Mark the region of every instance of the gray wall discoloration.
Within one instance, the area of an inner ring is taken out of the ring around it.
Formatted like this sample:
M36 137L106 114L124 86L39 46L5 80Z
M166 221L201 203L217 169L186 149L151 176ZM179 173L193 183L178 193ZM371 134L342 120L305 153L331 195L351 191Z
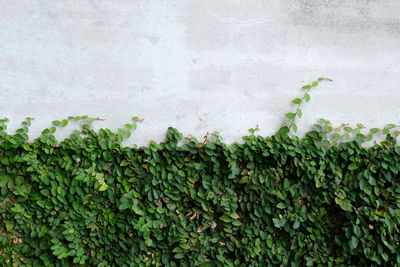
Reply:
M37 117L32 126L34 137L54 119L83 114L105 117L107 121L95 123L96 127L118 128L136 114L145 119L134 136L133 142L145 144L151 139L162 140L168 126L177 127L185 133L202 137L206 132L219 131L228 143L237 140L258 123L262 134L272 134L283 122L283 114L291 110L290 100L299 95L301 86L319 76L328 76L336 82L323 85L312 92L312 101L305 108L301 124L306 131L319 117L330 118L334 123L349 122L362 122L371 127L400 121L400 89L400 2L395 0L371 1L366 0L336 1L317 0L251 1L136 1L72 1L22 0L12 4L4 0L0 0L0 115L11 117L13 129L26 116ZM68 134L68 128L60 134Z

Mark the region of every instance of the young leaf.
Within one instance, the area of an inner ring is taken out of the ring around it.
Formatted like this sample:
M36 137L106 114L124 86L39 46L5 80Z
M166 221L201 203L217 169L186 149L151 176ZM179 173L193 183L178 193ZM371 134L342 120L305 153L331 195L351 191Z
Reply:
M105 191L108 187L109 186L105 183L104 183L100 186L99 191Z
M302 110L301 109L297 109L296 112L298 117L301 118L302 116Z
M291 120L293 120L295 118L295 114L290 112L288 113L287 114L286 112L285 117Z
M303 101L299 98L296 98L291 102L295 104L299 104Z
M63 119L61 123L62 128L63 127L67 126L68 122L68 120L67 119Z
M293 127L294 132L297 132L298 129L296 124L294 122L292 123L291 124L292 129Z

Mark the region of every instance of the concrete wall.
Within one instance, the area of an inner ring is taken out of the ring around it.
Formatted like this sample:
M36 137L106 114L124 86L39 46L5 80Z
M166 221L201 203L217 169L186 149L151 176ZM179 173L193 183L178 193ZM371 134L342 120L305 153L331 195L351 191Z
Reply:
M333 123L350 122L361 122L371 127L391 123L400 123L400 0L267 0L259 1L209 0L154 1L90 0L22 0L16 1L0 0L0 115L12 118L12 129L26 116L34 116L34 136L54 119L60 119L70 115L88 115L106 117L106 121L97 123L96 127L118 128L136 114L145 120L134 136L135 143L145 144L151 139L162 140L168 126L176 127L185 133L201 137L208 131L219 130L227 143L237 140L258 123L262 134L269 135L276 131L284 119L284 114L292 109L291 100L300 94L302 85L320 76L331 77L335 82L323 84L312 92L311 102L303 109L302 129L307 130L318 117L330 118Z

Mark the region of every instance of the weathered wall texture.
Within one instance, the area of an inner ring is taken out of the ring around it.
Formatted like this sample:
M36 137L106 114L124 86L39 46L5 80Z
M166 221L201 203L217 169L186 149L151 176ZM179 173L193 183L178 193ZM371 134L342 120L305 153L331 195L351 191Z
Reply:
M12 128L26 116L35 116L33 128L36 134L53 120L68 116L85 114L104 117L108 120L95 125L115 129L128 121L133 114L146 119L134 136L136 142L143 144L152 139L162 140L168 126L176 127L186 133L201 137L208 131L219 130L227 143L237 140L258 123L262 134L273 134L283 121L283 114L291 110L290 101L301 92L301 86L319 76L331 77L335 82L321 85L312 94L311 101L304 110L303 126L305 130L320 117L329 118L333 123L360 122L372 127L392 122L400 124L400 0L315 0L245 1L219 0L201 1L197 0L165 1L80 0L72 1L48 0L22 0L16 1L0 0L0 116L7 116L13 120Z

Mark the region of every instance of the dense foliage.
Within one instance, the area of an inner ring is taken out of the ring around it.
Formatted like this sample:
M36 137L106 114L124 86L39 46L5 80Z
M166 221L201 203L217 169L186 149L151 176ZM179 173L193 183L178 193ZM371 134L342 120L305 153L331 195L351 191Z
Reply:
M82 264L86 266L357 266L399 266L400 260L399 230L400 218L400 149L389 126L381 130L371 130L372 134L383 132L387 138L382 143L369 146L362 145L370 136L360 132L361 125L352 130L346 124L339 127L345 134L339 135L325 119L302 138L287 135L291 125L284 127L274 136L262 137L254 134L244 137L244 143L224 144L218 134L207 135L202 142L193 137L185 138L175 129L169 128L165 142L159 143L151 142L148 147L126 147L120 144L136 126L136 120L115 132L105 129L95 131L87 124L59 143L53 135L57 126L65 126L72 120L94 121L86 117L77 117L57 122L32 143L28 140L29 117L15 134L7 134L4 120L0 120L0 265L31 266L70 266ZM341 136L349 140L341 143Z

